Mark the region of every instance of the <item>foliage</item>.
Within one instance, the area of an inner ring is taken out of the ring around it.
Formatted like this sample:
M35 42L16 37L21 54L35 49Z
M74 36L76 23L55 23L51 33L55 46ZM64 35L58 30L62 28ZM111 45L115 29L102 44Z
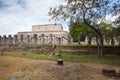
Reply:
M116 11L115 16L117 17L115 21L114 22L115 26L117 26L117 32L118 34L116 35L120 36L120 6Z
M56 21L57 20L65 20L71 18L74 20L78 17L83 19L83 22L89 26L87 27L90 27L95 33L97 38L96 40L98 47L98 53L99 55L103 55L104 52L103 47L103 36L99 28L98 28L99 26L98 25L101 21L103 19L108 15L115 13L116 8L120 7L120 1L118 0L112 1L114 0L66 0L67 4L63 5L58 6L60 7L55 8L51 8L49 12L49 15L52 17L50 18Z
M111 43L114 44L114 38L117 37L115 38L119 37L116 35L118 35L117 28L116 27L112 27L114 26L110 23L111 24L104 23L106 22L102 22L98 25L100 26L99 29L100 29L102 34L104 37L107 43L108 42L109 43L111 39Z
M78 38L80 35L80 40L83 41L84 41L84 40L87 34L87 37L89 35L93 35L92 32L91 28L88 27L85 23L81 22L82 20L80 22L80 19L78 17L75 21L71 19L70 21L69 28L70 33L73 38L73 39L74 42L78 42Z

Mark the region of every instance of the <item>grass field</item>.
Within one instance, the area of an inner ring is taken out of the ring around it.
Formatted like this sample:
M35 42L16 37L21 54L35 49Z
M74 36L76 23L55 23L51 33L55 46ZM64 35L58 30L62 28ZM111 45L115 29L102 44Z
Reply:
M108 56L98 57L95 55L86 55L88 54L84 55L82 54L78 55L66 53L60 53L62 57L60 58L64 60L62 61L71 62L79 62L94 63L104 64L115 65L120 65L120 56ZM43 60L55 60L60 59L55 55L51 56L50 54L39 54L35 53L25 52L11 51L5 51L3 56L12 56L24 58L36 59ZM1 55L1 50L0 53Z

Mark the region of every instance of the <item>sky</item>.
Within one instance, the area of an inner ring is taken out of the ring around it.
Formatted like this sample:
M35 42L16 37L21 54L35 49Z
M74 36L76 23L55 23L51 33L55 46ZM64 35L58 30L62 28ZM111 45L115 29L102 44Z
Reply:
M17 32L26 31L31 31L32 29L32 25L37 25L48 24L52 24L56 23L53 21L49 21L50 17L49 18L48 14L50 7L54 7L64 3L64 0L0 0L0 35L7 35L11 34L12 35L17 34ZM66 23L67 22L56 22L61 24L63 25L63 29L68 31L68 27Z

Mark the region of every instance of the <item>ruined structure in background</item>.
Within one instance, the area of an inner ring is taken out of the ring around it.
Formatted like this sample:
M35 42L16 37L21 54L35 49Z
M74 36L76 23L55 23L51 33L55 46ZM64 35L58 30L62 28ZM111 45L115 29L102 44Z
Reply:
M71 35L67 32L65 30L64 32L61 24L48 24L46 25L36 25L32 26L32 31L26 32L18 32L16 35L12 36L11 35L5 36L7 35L0 36L0 43L3 44L26 44L24 45L29 44L52 44L50 45L55 44L55 45L64 44L75 44L77 43L73 43ZM79 44L83 44L88 45L86 44L93 45L97 45L96 41L96 37L92 36L90 38L87 34L84 41L80 41ZM104 38L104 44L109 45L114 45L112 44L119 45L120 45L120 37L114 37L113 35L113 41L112 39L108 39Z
M69 34L68 32L64 31L63 30L62 25L60 24L49 24L45 25L36 25L32 26L32 31L28 32L19 32L15 35L12 37L10 34L7 38L6 35L3 35L3 37L0 36L0 43L7 44L57 44L55 45L60 44L71 44L72 42L72 38Z

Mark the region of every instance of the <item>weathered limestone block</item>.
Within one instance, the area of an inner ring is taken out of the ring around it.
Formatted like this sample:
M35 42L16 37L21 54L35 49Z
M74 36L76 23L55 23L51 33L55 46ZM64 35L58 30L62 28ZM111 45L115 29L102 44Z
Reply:
M34 44L37 44L37 38L38 40L37 35L38 34L34 34L33 36L34 42Z
M103 69L102 72L104 75L114 77L116 76L116 72L115 69L107 68L105 69Z
M46 35L42 34L41 33L42 43L43 45L45 42L44 36Z
M6 35L3 35L3 43L6 44L7 40L7 39Z
M53 35L51 33L50 35L50 43L52 44L53 39Z
M61 24L49 24L47 25L36 25L32 27L32 31L28 32L19 32L17 33L18 37L18 41L19 43L22 42L29 44L37 44L35 43L40 44L70 44L72 40L71 41L72 37L70 35L68 38L68 35L69 33L65 31L63 31L62 26ZM37 35L35 39L35 37L34 33L35 34ZM63 35L65 37L63 40ZM23 34L23 38L22 36ZM30 36L27 36L28 35Z
M14 43L16 44L18 41L18 39L17 35L14 35Z
M20 35L20 43L23 43L23 35Z
M96 37L92 37L92 41L91 44L97 44L96 41Z
M57 59L57 65L63 65L63 60L61 59Z
M31 43L30 42L30 38L29 40L30 36L28 34L27 36L27 44Z
M8 44L12 44L13 43L13 39L11 35L8 35Z

